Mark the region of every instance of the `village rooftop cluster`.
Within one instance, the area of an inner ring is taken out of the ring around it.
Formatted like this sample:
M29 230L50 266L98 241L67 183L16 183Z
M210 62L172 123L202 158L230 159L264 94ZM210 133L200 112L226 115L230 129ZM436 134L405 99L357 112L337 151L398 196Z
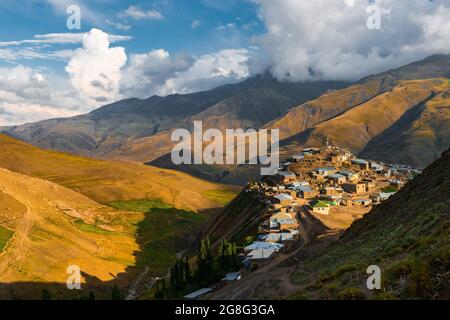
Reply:
M326 216L344 214L351 214L355 219L370 211L371 208L392 196L410 180L422 171L408 166L390 164L358 158L347 149L331 146L327 143L327 147L319 148L308 148L293 156L279 168L276 175L263 177L262 182L247 185L247 191L257 191L262 194L270 215L260 226L256 241L244 248L247 253L247 260L258 262L269 260L280 250L287 251L295 242L303 230L298 218L302 215L307 214L317 217L326 223Z
M245 244L239 256L241 263L240 271L229 273L223 278L221 284L217 284L212 288L202 288L184 297L190 299L195 299L205 296L226 283L240 280L246 271L255 269L260 265L269 265L272 260L278 261L291 255L307 241L308 236L305 228L302 224L305 216L313 216L322 221L326 226L328 217L344 215L352 217L352 221L361 217L375 206L392 196L408 182L422 171L408 166L390 164L358 158L347 149L331 146L327 143L327 147L319 148L308 148L297 154L292 156L280 166L276 174L263 177L262 182L250 183L245 187L245 192L256 192L266 208L262 214L262 222L258 229L257 234L249 235L251 241ZM330 228L339 229L331 224Z

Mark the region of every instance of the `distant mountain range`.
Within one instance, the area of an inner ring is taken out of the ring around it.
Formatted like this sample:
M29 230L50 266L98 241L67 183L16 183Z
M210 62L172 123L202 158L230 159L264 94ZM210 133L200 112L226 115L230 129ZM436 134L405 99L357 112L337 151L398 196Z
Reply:
M161 141L160 137L166 137L175 128L192 126L192 120L202 120L206 126L222 128L259 128L269 121L282 115L291 108L316 97L330 89L337 89L348 85L342 82L280 83L267 73L247 80L239 84L227 85L208 91L182 95L176 94L165 97L153 96L147 99L127 99L102 107L87 114L69 118L48 120L9 128L5 133L41 147L96 157L128 159L143 162L152 160L164 154L170 146L166 140Z
M230 128L280 128L282 154L287 156L305 146L316 146L324 143L328 139L336 145L349 148L363 157L424 167L438 157L450 144L450 55L433 55L424 60L376 75L369 76L353 84L333 81L292 83L277 81L268 73L251 78L241 83L219 87L209 91L183 95L178 94L165 97L154 96L144 100L128 99L102 107L88 114L70 118L49 120L4 129L4 133L41 147L101 158L131 160L185 171L209 180L227 183L241 184L256 176L257 170L243 166L175 166L171 163L169 154L171 149L170 134L176 128L192 128L193 120L203 120L204 127L221 129Z

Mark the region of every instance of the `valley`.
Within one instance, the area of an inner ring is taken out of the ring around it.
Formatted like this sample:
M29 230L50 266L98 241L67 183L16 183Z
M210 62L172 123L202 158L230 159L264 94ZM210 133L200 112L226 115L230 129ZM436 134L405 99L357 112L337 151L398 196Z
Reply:
M237 83L202 92L124 100L104 106L87 114L0 128L0 297L10 299L40 298L71 299L125 299L164 299L190 297L213 299L389 299L419 297L430 299L448 297L448 265L448 150L450 143L450 55L435 55L414 63L364 78L356 82L328 81L285 82L277 80L268 72ZM174 164L169 154L176 142L169 141L172 131L181 128L192 130L194 121L201 121L206 129L279 129L281 165L276 175L261 177L259 165L241 164ZM364 268L373 263L381 265L386 275L383 291L371 292L364 287ZM66 290L68 265L78 265L82 272L82 291Z

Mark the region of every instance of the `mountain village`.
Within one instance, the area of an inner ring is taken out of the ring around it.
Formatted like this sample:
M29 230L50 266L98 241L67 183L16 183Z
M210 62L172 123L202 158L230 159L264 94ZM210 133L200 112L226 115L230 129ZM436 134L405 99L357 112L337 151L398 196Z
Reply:
M263 177L260 182L249 183L243 191L247 193L254 192L258 194L266 209L262 212L263 218L256 234L249 235L248 239L253 239L242 248L239 255L241 263L240 271L228 273L220 282L209 288L203 288L184 297L188 299L194 299L206 296L226 283L240 280L245 273L278 261L277 255L288 256L301 246L307 236L301 222L305 215L312 216L330 229L341 230L348 228L353 221L360 218L375 206L392 196L410 180L421 173L421 169L405 165L390 164L358 158L348 150L330 145L327 141L326 147L318 148L307 148L287 159L274 175Z
M265 176L261 182L247 185L246 191L256 191L262 194L268 209L268 217L260 227L257 236L258 240L243 249L248 253L247 258L253 261L262 261L269 260L281 249L287 250L298 237L302 229L298 217L303 214L309 214L320 220L323 224L332 229L346 229L352 221L361 217L375 206L392 196L410 180L422 172L421 170L410 166L390 164L358 158L347 149L331 146L328 142L326 147L320 148L308 148L293 156L288 161L283 163L275 176ZM351 218L341 227L339 217L344 215Z

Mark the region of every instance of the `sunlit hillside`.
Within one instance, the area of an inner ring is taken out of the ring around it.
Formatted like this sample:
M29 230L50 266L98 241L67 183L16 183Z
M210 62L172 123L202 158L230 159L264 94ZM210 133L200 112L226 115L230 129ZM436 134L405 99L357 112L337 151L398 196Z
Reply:
M0 135L0 167L51 181L81 193L101 203L116 201L144 199L156 199L179 208L197 211L220 206L220 202L214 202L211 197L204 196L205 192L213 190L223 190L227 192L237 190L233 187L225 186L204 181L176 171L157 168L130 162L104 161L51 151L43 150L4 135Z

